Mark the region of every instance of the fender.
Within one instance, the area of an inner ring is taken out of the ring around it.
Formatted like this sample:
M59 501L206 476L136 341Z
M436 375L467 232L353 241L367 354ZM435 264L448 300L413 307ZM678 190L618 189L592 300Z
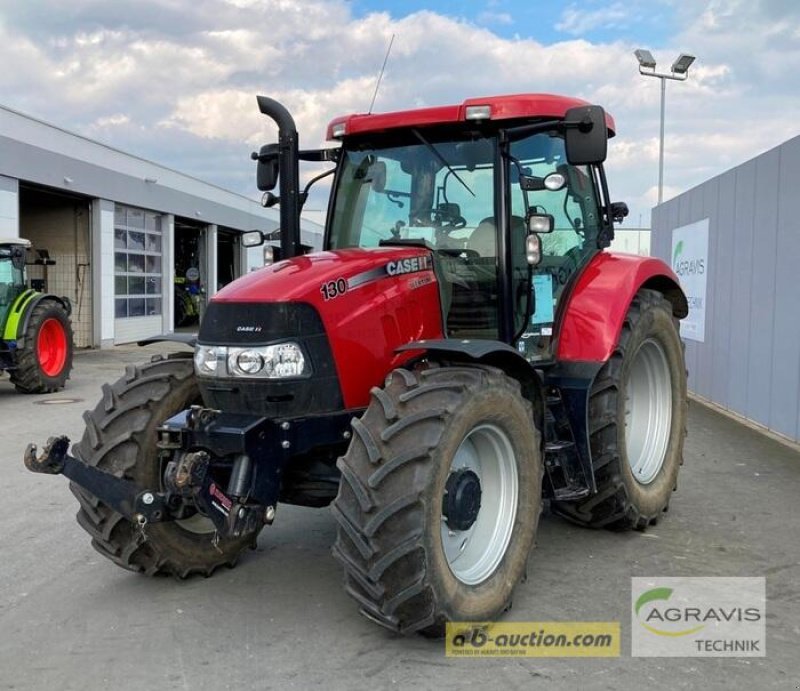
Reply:
M193 350L197 342L197 333L166 333L137 341L137 345L141 347L156 343L165 342L176 342L184 345Z
M3 335L4 340L10 341L14 340L21 341L27 330L31 314L36 306L46 300L52 300L59 303L65 308L67 315L71 315L72 308L70 300L66 297L57 296L53 294L41 293L29 289L22 292L15 300L9 312Z
M465 360L497 367L519 382L524 396L532 403L536 420L540 430L542 430L545 403L543 384L535 369L514 348L500 341L488 340L432 339L412 342L397 348L395 352L416 351L448 356L455 360Z
M688 304L677 277L661 259L618 253L602 252L594 256L579 276L566 304L556 349L557 361L605 362L609 359L618 341L627 311L637 291L642 288L659 289L672 304L674 316L680 319L688 315Z

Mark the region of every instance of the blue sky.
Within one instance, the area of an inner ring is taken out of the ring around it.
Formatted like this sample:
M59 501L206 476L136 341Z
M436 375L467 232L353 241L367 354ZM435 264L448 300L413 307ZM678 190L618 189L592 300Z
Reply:
M629 225L647 225L657 194L659 107L659 81L640 77L633 51L640 46L652 50L660 64L669 64L682 51L698 56L686 82L667 86L665 197L667 199L800 133L795 114L800 112L800 2L793 0L464 0L458 3L405 0L142 0L132 3L102 0L28 0L0 4L0 104L257 199L250 152L275 138L275 131L255 107L256 93L276 97L294 113L304 146L323 145L326 125L334 117L367 109L390 36L397 36L375 108L384 111L461 102L464 98L525 92L547 92L576 96L604 106L616 118L618 135L610 142L607 170L614 198L630 204ZM325 203L320 185L313 204ZM303 176L319 172L307 166Z
M653 0L646 2L631 0L624 2L605 2L601 0L584 0L580 2L565 2L557 0L517 0L513 1L491 0L464 0L460 2L434 2L423 0L394 0L387 2L368 0L351 0L350 5L355 16L364 16L372 12L388 12L396 19L424 10L431 11L458 18L489 29L494 33L507 39L528 38L547 44L577 37L594 42L610 42L622 40L633 40L655 47L663 45L675 29L676 21L668 3Z

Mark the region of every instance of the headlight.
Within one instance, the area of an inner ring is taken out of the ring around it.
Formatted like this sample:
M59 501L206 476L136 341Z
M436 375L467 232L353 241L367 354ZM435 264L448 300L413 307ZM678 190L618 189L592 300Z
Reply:
M305 376L311 374L311 369L299 344L290 342L265 346L247 347L208 346L202 345L196 346L194 361L197 376L222 378L233 377L277 379Z
M254 350L237 351L232 352L228 359L228 371L231 373L242 373L248 375L252 375L257 373L263 368L264 360L261 354Z
M267 347L267 353L265 356L264 368L267 377L278 378L299 376L305 373L305 359L301 350L297 344L291 343L286 343Z
M218 364L221 362L225 363L226 348L215 346L206 346L198 345L195 350L194 361L197 374L203 376L216 376L219 369Z

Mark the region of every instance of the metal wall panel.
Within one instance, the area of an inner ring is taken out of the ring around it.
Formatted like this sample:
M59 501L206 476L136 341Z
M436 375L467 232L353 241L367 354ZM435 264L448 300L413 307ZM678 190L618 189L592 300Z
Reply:
M735 169L736 183L734 242L732 303L731 318L727 327L729 348L728 397L714 400L728 408L743 414L747 400L747 367L749 360L749 329L751 310L750 276L752 269L752 259L755 231L755 190L756 166L753 160Z
M704 396L711 398L715 347L713 342L720 339L714 330L714 302L707 302L705 320L705 342L709 347L696 350L697 360L697 368L694 374L694 380L698 389L704 391ZM714 179L701 187L697 188L697 194L691 208L691 215L698 218L709 218L709 233L708 237L709 251L709 256L717 256L716 251L720 220L714 212L718 206L719 190L719 179ZM707 297L712 291L714 282L718 274L718 262L710 263L706 268L706 283Z
M747 363L747 399L743 413L748 417L771 427L769 417L771 394L770 363L774 334L775 267L777 243L777 199L779 160L779 152L774 149L756 159L755 195L754 218L755 231L750 275L751 308L749 325L741 324L748 332L749 344L749 359Z
M800 438L800 429L798 425L800 389L800 275L800 187L800 137L786 144L780 151L777 221L777 247L775 271L776 286L774 304L774 336L772 345L771 400L770 418L772 427L790 436ZM797 386L791 386L791 382L798 382Z
M711 382L708 397L713 400L725 400L728 396L730 357L730 330L723 327L732 320L732 291L734 275L733 267L736 248L735 235L736 222L735 211L736 189L736 175L732 170L720 176L716 202L719 213L714 215L710 223L709 234L709 242L714 241L714 255L717 259L706 288L716 297L709 307L712 314L711 327L709 331L714 356L711 365Z
M704 219L709 218L709 256L707 280L705 342L686 341L686 353L690 390L720 405L800 442L800 193L800 136L795 138L659 206L653 211L652 253L670 262L673 229Z
M17 179L0 175L0 237L7 239L19 237L19 185Z

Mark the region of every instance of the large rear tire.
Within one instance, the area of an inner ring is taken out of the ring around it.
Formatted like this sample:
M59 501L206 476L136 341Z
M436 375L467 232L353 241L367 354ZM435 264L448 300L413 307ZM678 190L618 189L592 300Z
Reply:
M683 445L686 432L687 406L686 372L683 347L670 302L658 291L643 289L638 292L630 307L615 352L599 373L591 391L589 417L592 459L598 493L578 502L553 502L553 511L574 522L589 527L605 527L616 530L643 529L656 523L667 509L683 459Z
M142 488L161 489L163 472L156 447L156 430L165 420L201 400L190 357L156 357L149 364L128 367L125 376L113 384L103 385L103 397L94 410L85 412L86 429L81 442L72 449L76 457L90 465L135 482ZM221 565L233 566L244 549L255 544L259 531L255 531L236 539L214 541L215 531L210 519L198 514L184 520L150 524L143 530L73 483L70 488L80 503L77 521L92 537L92 544L98 552L123 568L152 575L164 573L183 578L196 573L209 576Z
M24 346L16 351L16 368L9 370L10 380L19 392L36 394L56 392L63 389L72 367L73 353L73 334L69 315L62 304L54 300L43 300L32 309L24 337Z
M392 372L384 389L373 388L371 403L362 418L353 422L354 437L348 451L337 464L342 474L339 491L331 509L337 522L337 539L332 552L345 569L345 587L366 617L403 634L419 631L427 635L443 635L446 621L485 621L497 618L510 603L513 589L525 574L528 557L534 541L540 512L542 471L540 435L535 426L530 403L521 396L519 384L499 370L487 367L440 367L416 373L403 369Z

